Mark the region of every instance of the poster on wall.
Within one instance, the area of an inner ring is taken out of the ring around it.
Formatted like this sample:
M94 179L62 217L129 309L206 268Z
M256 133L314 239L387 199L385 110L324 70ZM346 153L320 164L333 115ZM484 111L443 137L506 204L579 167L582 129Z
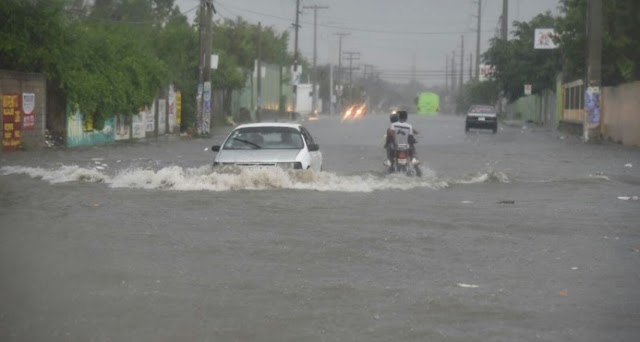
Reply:
M165 134L166 132L166 117L167 113L166 108L166 99L159 99L158 102L158 134Z
M173 86L170 86L169 90L168 103L168 131L169 133L173 133L175 128L176 122L175 101L175 92Z
M2 145L3 151L13 151L17 150L21 143L21 131L22 115L20 103L20 98L18 94L8 94L2 96L3 116Z
M148 132L155 132L155 104L156 103L152 104L151 108L146 110L144 118L145 122L145 131Z
M208 134L209 132L211 113L211 82L205 82L204 85L203 104L203 108L202 121L200 125L200 133Z
M179 90L177 93L176 91L176 125L178 128L180 131L181 121L182 112L181 107L182 109L181 93Z
M23 121L22 126L23 130L31 130L35 128L36 119L35 108L35 93L22 93L22 101Z
M115 126L116 130L115 135L115 140L126 140L130 138L130 130L129 119L127 116L121 115L116 115L115 118Z
M589 120L589 124L596 125L600 124L601 113L600 100L600 87L588 87L585 96L585 109L587 112L587 119Z
M144 138L145 136L145 113L147 109L146 108L141 110L140 110L138 114L132 116L132 138L138 139L140 138Z

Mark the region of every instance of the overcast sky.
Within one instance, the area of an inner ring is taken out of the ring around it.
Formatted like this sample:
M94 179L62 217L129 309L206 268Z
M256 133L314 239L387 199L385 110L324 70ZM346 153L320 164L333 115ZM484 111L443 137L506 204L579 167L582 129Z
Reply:
M371 64L394 82L406 80L398 74L409 74L414 64L418 73L445 69L445 60L455 50L459 57L462 34L465 42L465 76L468 72L470 52L475 55L478 0L301 0L301 7L316 5L330 7L318 11L318 64L338 63L338 32L347 32L351 35L343 37L342 52L360 52L360 61L354 61L354 65ZM280 31L288 30L291 34L290 48L293 52L293 29L291 25L295 20L295 0L213 0L218 12L217 17L234 18L240 16L252 23L262 22L263 26L271 26ZM509 0L509 28L514 20L527 21L534 16L547 10L557 14L558 0ZM487 48L499 25L499 18L502 11L502 0L482 0L481 53ZM299 51L311 62L313 57L313 10L304 8L299 35ZM199 5L201 0L175 0L183 13ZM420 79L426 84L437 84L445 81L433 79ZM192 20L195 10L188 14ZM343 59L343 67L349 63Z

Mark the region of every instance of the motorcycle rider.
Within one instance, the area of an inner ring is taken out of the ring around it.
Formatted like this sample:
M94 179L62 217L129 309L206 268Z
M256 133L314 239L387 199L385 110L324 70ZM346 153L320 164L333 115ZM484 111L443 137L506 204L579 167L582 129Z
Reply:
M409 145L409 153L413 164L417 164L419 163L415 149L415 135L420 133L412 127L412 125L407 122L408 116L408 112L403 110L397 112L399 121L391 124L390 129L394 130L395 147L403 145Z
M387 153L387 160L385 160L384 165L390 167L394 158L395 146L395 132L392 128L393 124L399 121L399 115L394 111L390 116L391 126L387 129L385 137L385 142L384 147Z

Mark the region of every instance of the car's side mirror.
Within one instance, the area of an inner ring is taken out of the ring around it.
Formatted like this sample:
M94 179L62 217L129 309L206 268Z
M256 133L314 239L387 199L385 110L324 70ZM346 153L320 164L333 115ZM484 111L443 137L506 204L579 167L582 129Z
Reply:
M319 151L320 148L318 144L310 144L308 147L309 151L311 152L315 151Z
M220 145L216 145L212 146L211 150L212 152L216 152L220 151L221 147Z

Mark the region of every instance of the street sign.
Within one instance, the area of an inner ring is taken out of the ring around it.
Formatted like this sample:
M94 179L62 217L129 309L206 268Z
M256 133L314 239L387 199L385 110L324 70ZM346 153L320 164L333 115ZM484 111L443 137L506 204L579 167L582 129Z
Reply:
M527 95L531 95L532 93L532 85L530 84L525 84L524 87L524 94Z

